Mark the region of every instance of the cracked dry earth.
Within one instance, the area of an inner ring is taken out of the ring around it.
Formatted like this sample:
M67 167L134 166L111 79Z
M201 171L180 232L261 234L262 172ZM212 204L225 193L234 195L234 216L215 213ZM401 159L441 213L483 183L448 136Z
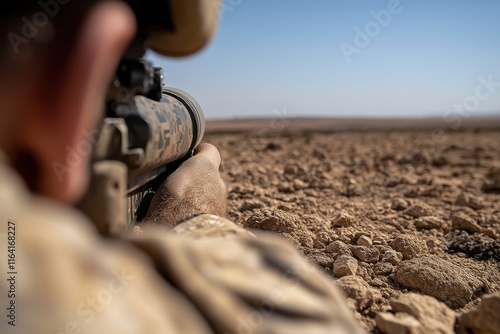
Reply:
M228 186L228 217L244 227L278 233L295 244L306 257L327 273L346 295L348 303L366 330L378 333L500 333L500 131L476 131L449 132L437 142L433 141L431 131L309 133L209 133L205 140L216 145L221 151L223 176Z

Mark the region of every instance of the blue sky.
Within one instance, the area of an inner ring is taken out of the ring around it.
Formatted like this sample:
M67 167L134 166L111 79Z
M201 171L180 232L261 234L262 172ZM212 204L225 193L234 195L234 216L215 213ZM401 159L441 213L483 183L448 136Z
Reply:
M224 118L271 117L278 112L292 116L331 117L442 117L456 111L468 116L500 114L500 0L234 0L223 0L224 7L218 34L212 43L199 54L182 60L170 59L151 53L147 55L155 64L164 67L167 84L187 91L201 103L208 119Z

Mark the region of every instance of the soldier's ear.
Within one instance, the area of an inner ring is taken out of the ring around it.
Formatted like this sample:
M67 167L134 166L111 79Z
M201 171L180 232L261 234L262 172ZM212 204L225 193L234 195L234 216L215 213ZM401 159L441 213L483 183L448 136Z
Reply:
M121 2L101 2L90 10L73 44L73 50L66 50L68 58L66 71L55 74L58 82L62 82L61 89L50 94L51 99L43 99L34 109L24 136L26 140L25 145L33 156L37 169L35 191L61 201L74 202L79 198L85 189L88 176L88 166L90 155L88 148L89 135L102 115L106 92L122 54L133 38L136 30L134 14L128 6ZM41 91L46 91L54 78L44 77L39 82Z

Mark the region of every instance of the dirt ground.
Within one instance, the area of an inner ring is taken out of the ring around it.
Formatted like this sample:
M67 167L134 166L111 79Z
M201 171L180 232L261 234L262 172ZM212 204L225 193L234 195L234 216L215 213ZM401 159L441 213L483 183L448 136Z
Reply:
M296 245L305 256L322 268L347 295L349 304L367 330L376 331L375 317L379 312L391 310L390 299L408 292L415 292L435 297L460 314L477 307L483 296L500 290L500 130L426 131L349 131L337 132L288 130L271 124L258 130L231 133L213 131L205 136L207 142L215 144L221 151L223 176L228 186L228 217L242 226L279 233Z

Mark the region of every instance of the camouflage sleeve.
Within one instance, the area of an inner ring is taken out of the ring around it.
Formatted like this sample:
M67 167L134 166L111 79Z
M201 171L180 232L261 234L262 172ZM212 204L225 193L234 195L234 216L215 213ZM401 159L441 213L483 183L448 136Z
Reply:
M15 222L17 227L15 268L16 274L15 289L16 326L11 326L5 319L0 322L0 333L53 333L201 333L359 333L358 328L337 290L285 243L273 236L221 238L214 234L212 238L187 238L181 228L196 230L196 226L214 226L227 224L226 232L236 236L239 230L229 228L229 222L213 216L199 218L177 228L177 234L162 232L146 232L129 240L111 240L101 238L85 218L71 210L41 199L36 199L12 186L14 177L3 174L0 169L0 225L3 230L7 221ZM13 287L8 280L1 278L0 283L1 309L8 309L6 296ZM2 275L10 271L6 261L1 260L0 269Z
M193 303L217 333L362 333L347 306L344 297L323 274L306 262L302 256L285 241L274 235L260 233L256 235L223 218L212 215L202 215L176 226L173 231L179 237L172 239L166 239L154 233L147 233L131 241L138 247L151 256L160 273L182 291Z

